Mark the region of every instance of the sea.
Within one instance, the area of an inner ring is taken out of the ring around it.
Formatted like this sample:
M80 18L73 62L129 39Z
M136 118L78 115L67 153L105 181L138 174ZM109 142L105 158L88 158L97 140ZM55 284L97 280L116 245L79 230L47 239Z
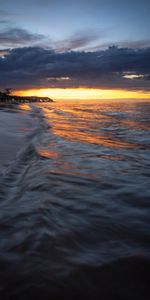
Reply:
M66 299L137 300L150 300L150 294L150 101L146 100L119 100L102 100L78 101L56 101L52 103L29 104L21 105L16 114L20 115L23 110L32 118L32 126L26 131L24 127L25 143L18 151L15 159L2 169L0 179L0 299L5 300L48 299Z

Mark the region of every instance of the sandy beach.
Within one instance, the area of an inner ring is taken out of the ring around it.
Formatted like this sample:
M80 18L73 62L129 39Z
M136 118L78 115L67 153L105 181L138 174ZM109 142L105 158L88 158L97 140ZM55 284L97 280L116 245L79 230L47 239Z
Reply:
M26 133L29 132L32 126L32 120L27 111L23 111L18 109L14 107L15 108L2 107L4 108L0 108L0 167L5 166L9 164L12 160L14 160L20 148L25 145L26 141Z

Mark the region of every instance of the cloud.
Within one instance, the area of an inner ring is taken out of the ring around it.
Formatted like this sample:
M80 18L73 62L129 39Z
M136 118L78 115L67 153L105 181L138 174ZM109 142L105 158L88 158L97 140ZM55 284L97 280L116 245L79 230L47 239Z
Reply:
M0 50L0 57L4 58L5 56L9 54L9 49L4 49L6 50Z
M139 89L140 90L150 91L150 48L143 49L119 48L114 46L104 50L92 52L71 51L59 53L53 50L45 49L37 47L25 47L9 50L9 54L2 58L0 58L0 87L6 87L10 86L16 89L31 88L40 88L61 87L65 88L70 87L82 87L105 88L121 88L135 90ZM139 76L130 76L126 77L125 74L141 75Z
M0 20L0 25L2 25L2 28L0 30L0 40L1 48L3 49L7 47L13 48L29 46L33 46L50 47L54 49L58 52L64 52L70 50L77 50L84 49L85 47L90 45L97 40L102 37L103 37L104 31L105 30L93 30L78 32L64 40L58 41L51 40L50 37L42 34L32 33L27 30L22 28L12 27L11 22L6 20Z
M5 25L9 23L9 21L5 20L0 20L0 25Z
M88 47L87 46L85 50L88 51L98 51L107 49L109 47L114 46L122 48L140 49L141 49L150 47L150 39L146 39L144 40L127 41L115 42L116 43L112 42L102 43L92 46Z
M126 41L119 44L123 47L125 47L137 49L143 48L150 47L150 39L146 39L144 40L128 41Z
M88 31L78 32L76 33L72 36L67 39L57 42L54 44L57 51L64 52L64 51L80 49L86 46L89 46L92 42L97 40L98 39L103 35L103 31L96 31L90 30Z
M10 24L10 18L12 15L12 14L6 11L2 10L0 10L0 26L5 26L9 24Z
M40 34L33 34L28 31L24 29L16 28L6 28L1 30L0 31L0 42L3 46L4 47L8 47L21 46L37 42L45 38L45 36Z

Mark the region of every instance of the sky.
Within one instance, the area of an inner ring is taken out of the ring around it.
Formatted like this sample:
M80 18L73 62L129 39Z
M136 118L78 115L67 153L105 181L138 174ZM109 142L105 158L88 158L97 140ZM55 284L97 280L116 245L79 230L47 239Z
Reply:
M36 94L42 94L55 93L61 97L60 89L66 98L66 93L78 91L89 90L90 97L91 90L96 93L104 91L104 95L108 90L108 94L120 91L141 95L149 97L150 93L150 20L149 16L150 6L150 0L78 0L74 1L70 0L0 0L0 89L11 87L16 91L21 93Z

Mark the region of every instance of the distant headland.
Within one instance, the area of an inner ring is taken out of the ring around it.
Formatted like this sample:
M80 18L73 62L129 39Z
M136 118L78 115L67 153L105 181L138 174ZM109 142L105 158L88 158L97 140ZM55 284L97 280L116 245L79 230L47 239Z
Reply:
M11 89L5 89L5 91L1 92L0 90L0 103L13 104L29 103L40 102L54 102L54 100L48 97L44 97L30 96L19 96L11 94Z

